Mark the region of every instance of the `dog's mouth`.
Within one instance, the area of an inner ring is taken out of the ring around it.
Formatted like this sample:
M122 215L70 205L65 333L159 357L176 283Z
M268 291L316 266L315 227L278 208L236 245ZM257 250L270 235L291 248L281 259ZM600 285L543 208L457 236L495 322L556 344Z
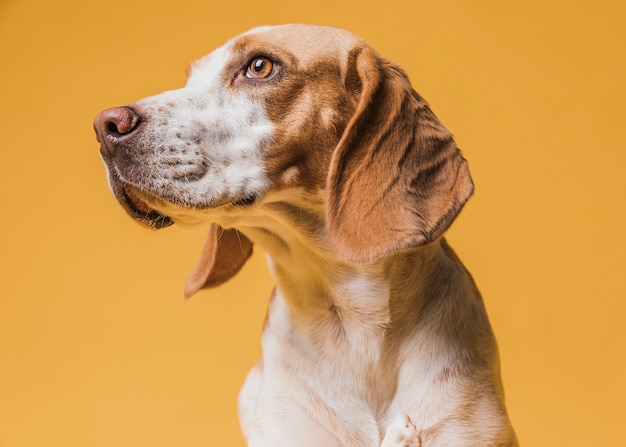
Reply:
M174 222L170 217L163 214L153 208L137 196L129 186L121 186L122 203L129 215L141 223L155 229L160 229L172 225Z
M119 177L110 172L110 186L117 200L127 213L131 217L139 223L153 229L159 229L167 227L174 223L171 217L163 214L155 209L151 206L136 193L137 189L121 180Z
M154 208L150 203L155 202L170 203L165 199L161 198L140 188L126 182L113 173L110 173L110 182L111 188L117 200L128 214L131 217L139 223L153 229L159 229L167 227L175 223L174 218L163 213ZM245 208L254 205L260 198L256 195L247 195L235 200L224 201L223 203L213 204L208 208L231 207ZM196 209L187 205L181 204L177 204L183 208Z

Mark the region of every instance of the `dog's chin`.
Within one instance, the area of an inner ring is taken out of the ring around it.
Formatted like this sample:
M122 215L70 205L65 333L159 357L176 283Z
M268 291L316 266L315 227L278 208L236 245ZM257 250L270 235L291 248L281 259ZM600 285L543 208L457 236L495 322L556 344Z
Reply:
M170 226L175 223L184 226L192 226L209 220L203 212L218 209L240 209L249 207L257 203L258 196L251 195L231 200L227 199L221 202L208 204L202 207L185 205L181 203L175 204L159 196L127 183L113 176L110 182L112 190L117 200L130 217L142 225L156 230Z
M113 192L117 200L121 205L130 217L142 225L156 230L170 226L174 223L172 218L158 211L149 205L137 195L135 188L120 181L112 178L110 184Z
M126 205L125 208L128 214L140 223L154 229L159 229L167 227L173 224L174 220L170 217L160 212L153 208L135 194L132 187L121 187L121 192L123 196L123 201Z

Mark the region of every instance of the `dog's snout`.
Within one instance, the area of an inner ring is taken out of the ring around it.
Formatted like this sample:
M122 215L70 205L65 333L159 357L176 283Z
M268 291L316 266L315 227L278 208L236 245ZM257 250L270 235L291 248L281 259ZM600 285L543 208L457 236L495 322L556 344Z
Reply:
M117 149L118 144L133 133L137 128L141 121L141 117L131 109L127 107L115 107L103 111L94 119L94 127L98 140L101 144L101 152L104 157L113 157Z

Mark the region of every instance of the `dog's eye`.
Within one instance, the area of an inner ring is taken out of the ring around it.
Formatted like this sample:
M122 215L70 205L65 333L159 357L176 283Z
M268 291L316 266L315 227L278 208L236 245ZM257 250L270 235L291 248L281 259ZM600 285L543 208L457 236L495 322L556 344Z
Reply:
M273 73L274 64L271 60L266 57L258 57L254 59L248 66L246 74L246 77L253 79L264 79L269 77Z

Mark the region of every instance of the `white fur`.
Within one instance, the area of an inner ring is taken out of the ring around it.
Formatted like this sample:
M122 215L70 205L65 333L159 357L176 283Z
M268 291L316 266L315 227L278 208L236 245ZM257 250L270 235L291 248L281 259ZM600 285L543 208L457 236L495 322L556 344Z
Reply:
M192 71L184 88L165 92L136 102L134 106L153 121L147 122L148 127L142 134L142 146L157 148L146 162L150 167L150 190L174 203L193 204L200 206L218 206L239 200L267 189L269 185L263 169L263 153L271 136L273 127L261 103L229 92L221 87L223 66L231 56L229 43L194 64ZM165 205L164 213L172 212L180 223L196 223L196 218L178 208L172 209Z

